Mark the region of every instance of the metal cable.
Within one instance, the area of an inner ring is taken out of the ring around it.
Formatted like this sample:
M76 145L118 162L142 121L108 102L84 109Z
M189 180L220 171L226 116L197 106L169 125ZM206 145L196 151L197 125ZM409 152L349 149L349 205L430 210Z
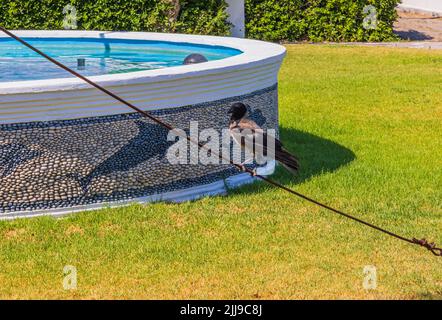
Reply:
M218 157L222 160L228 162L239 170L268 183L302 199L335 213L383 233L400 240L416 245L420 246L425 248L437 256L442 256L442 248L438 248L435 243L427 241L426 239L408 238L402 236L382 228L322 203L285 186L267 177L255 174L255 172L248 168L222 156L222 154L218 154ZM22 39L1 26L0 25L0 30L9 36L61 68L106 94L137 112L143 116L170 130L176 129L171 125L153 116L147 112L139 108L122 98L105 88L54 59L49 56ZM208 150L206 146L197 141L192 140L187 134L185 138L190 142L195 144L199 147Z

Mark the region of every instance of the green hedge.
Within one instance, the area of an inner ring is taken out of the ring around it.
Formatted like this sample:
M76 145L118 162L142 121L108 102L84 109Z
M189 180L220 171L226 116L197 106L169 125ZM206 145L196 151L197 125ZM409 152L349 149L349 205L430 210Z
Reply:
M397 39L393 32L393 24L397 18L396 7L401 0L246 0L246 28L248 37L270 41L297 41L301 40L316 41L384 41ZM376 29L365 29L363 22L366 16L362 10L368 5L373 5L377 11L377 19L378 23Z
M225 35L229 34L230 27L226 22L227 16L225 12L226 4L224 0L179 0L180 10L174 4L178 1L171 0L0 0L0 23L10 29L63 29L63 22L64 18L63 9L67 4L71 4L77 8L78 29L95 30L108 30L115 31L119 30L134 31L170 32L202 34Z
M227 35L230 29L225 11L226 5L225 0L0 0L0 24L11 29L63 29L63 9L68 3L77 7L78 29L97 30L114 30L169 32L221 35ZM382 41L395 39L392 26L397 17L395 8L400 0L246 0L247 37L271 41L297 41L301 40L318 41ZM377 8L378 27L370 31L363 27L364 14L363 8L370 4Z

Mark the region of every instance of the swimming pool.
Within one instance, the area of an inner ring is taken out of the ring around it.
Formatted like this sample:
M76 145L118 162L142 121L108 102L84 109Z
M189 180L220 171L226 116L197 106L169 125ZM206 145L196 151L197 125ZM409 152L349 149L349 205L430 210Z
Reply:
M69 67L79 71L82 75L89 76L132 72L157 69L178 66L182 65L185 57L195 52L202 54L210 61L228 58L243 53L239 50L220 46L215 46L159 41L121 39L59 38L23 38L29 43ZM49 79L68 77L72 76L28 48L25 47L13 39L7 38L0 38L0 82ZM84 59L85 66L78 67L78 59Z
M0 48L11 46L14 50L1 50L0 111L0 219L46 215L57 215L137 202L165 201L183 201L205 196L225 193L227 188L254 181L248 174L239 173L229 165L173 165L164 158L170 143L167 139L167 131L81 81L60 70L14 44L5 35L0 35ZM184 130L188 130L192 122L197 121L201 130L208 128L220 131L228 126L229 117L227 113L232 103L240 101L249 105L254 119L265 128L278 130L278 106L277 77L286 49L280 45L247 39L171 34L118 32L58 31L14 31L16 35L28 39L36 46L77 70L79 57L85 59L85 69L78 70L94 81L156 117ZM190 51L204 54L209 58L209 62L183 66L181 61ZM260 172L269 174L274 170L274 164L269 164Z

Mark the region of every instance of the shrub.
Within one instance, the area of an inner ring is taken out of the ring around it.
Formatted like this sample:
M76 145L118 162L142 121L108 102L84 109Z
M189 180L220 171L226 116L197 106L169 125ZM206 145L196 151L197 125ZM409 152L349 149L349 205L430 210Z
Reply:
M226 5L225 0L0 0L0 24L11 29L63 29L63 8L69 3L77 8L78 29L92 30L172 32L220 35L228 35L230 27L227 22ZM396 39L392 26L397 17L395 8L400 0L246 0L246 27L248 37L271 41L296 41L300 40L319 41L382 41ZM363 22L366 15L363 10L366 5L373 5L377 10L378 26L374 29L364 29Z
M270 41L297 41L301 40L318 41L384 41L397 39L393 32L393 24L397 18L396 7L401 0L278 0L246 0L246 28L248 37ZM377 12L377 25L375 29L364 29L364 19L369 17L369 12L365 13L363 11L366 5L371 5L375 7Z
M75 6L77 10L78 29L82 30L137 31L166 32L178 32L200 34L227 35L230 29L225 11L226 5L225 0L24 0L0 0L0 24L10 29L63 29L63 21L65 17L62 9L68 4Z

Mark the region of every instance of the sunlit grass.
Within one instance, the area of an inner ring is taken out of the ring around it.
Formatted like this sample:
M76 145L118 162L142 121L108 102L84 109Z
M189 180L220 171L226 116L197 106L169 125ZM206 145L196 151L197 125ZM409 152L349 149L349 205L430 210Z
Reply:
M169 298L283 299L308 298L442 298L442 261L422 250L357 225L266 185L256 184L233 191L228 197L211 198L184 204L158 204L88 212L61 219L44 218L0 223L0 298ZM308 195L409 237L428 237L442 245L442 51L379 48L291 45L280 76L280 114L283 140L288 148L298 154L302 162L302 174L294 180L281 169L274 178ZM62 290L63 270L64 265L75 265L78 270L78 289L73 291ZM363 268L367 265L377 266L378 288L370 291L363 289Z

